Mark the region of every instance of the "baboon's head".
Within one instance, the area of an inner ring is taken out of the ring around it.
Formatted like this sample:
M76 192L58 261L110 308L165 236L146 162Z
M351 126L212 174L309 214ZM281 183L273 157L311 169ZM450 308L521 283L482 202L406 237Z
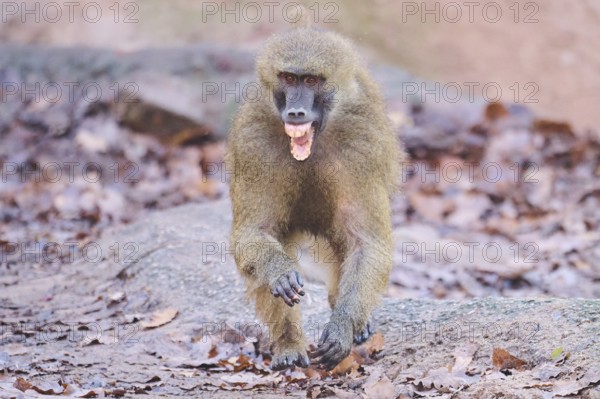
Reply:
M282 122L282 131L290 137L290 146L293 157L301 162L310 156L314 141L325 128L328 119L344 99L352 96L357 89L355 78L357 57L351 45L347 40L332 32L324 32L305 28L291 31L271 38L257 60L257 70L261 83L273 93L274 112L278 113Z

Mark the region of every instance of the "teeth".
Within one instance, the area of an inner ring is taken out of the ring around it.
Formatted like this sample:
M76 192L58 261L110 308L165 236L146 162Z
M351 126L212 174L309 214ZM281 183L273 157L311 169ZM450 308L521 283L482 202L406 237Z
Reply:
M311 155L311 151L314 138L314 130L311 126L306 133L299 137L295 137L290 139L290 150L292 155L296 160L300 161L304 161Z
M312 124L312 122L306 122L308 123L298 125L294 124L285 123L285 131L288 136L292 138L298 138L303 136L309 132L311 128Z

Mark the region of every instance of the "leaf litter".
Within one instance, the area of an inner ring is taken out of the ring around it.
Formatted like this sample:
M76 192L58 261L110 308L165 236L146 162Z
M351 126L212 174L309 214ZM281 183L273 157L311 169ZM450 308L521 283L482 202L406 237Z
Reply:
M416 110L406 118L415 121L401 134L413 161L405 176L404 200L395 199L393 217L396 237L403 236L419 249L397 248L389 293L393 296L456 299L488 295L521 296L551 295L599 297L600 187L600 140L592 134L572 132L568 125L533 120L523 123L514 108L491 105L478 124L447 132L442 128L432 129ZM291 392L306 391L309 397L392 397L445 397L486 379L527 378L522 387L550 392L557 396L577 395L599 383L599 369L579 370L569 363L569 352L561 349L540 363L526 362L499 348L491 354L487 370L468 367L478 349L472 345L457 346L450 364L411 376L398 377L402 372L384 369L377 363L384 346L382 333L377 333L365 344L356 348L330 373L313 367L271 373L269 353L256 354L253 345L219 341L204 345L194 344L188 335L167 342L163 336L179 313L174 309L150 312L153 307L143 293L122 292L117 284L107 286L103 302L84 304L89 322L99 323L105 332L119 335L110 322L118 320L132 325L141 319L148 334L159 338L145 342L146 352L131 364L161 372L151 378L122 378L132 371L118 362L101 376L90 373L86 381L67 381L53 376L72 367L91 368L95 356L106 356L114 337L81 340L69 356L52 354L23 363L31 344L15 340L38 335L39 329L26 327L11 335L4 330L2 338L10 340L10 350L1 349L0 366L8 375L0 379L0 394L33 393L46 396L102 397L155 392L173 393L176 386L184 391L223 390L260 392L281 389ZM17 124L2 136L1 162L19 165L20 170L0 187L3 222L0 226L0 247L9 255L0 278L0 287L56 273L73 261L60 252L41 268L28 259L23 268L20 257L12 255L11 243L78 241L78 248L95 240L106 227L129 223L149 211L219 196L223 187L205 179L201 165L222 159L222 144L205 147L169 147L150 136L136 135L106 119L94 118L72 136L48 138ZM30 179L23 172L66 159L101 166L104 177L91 184L101 173L91 170L85 178L79 173L73 182ZM421 249L467 242L498 245L503 255L492 262L478 250L472 259L428 258ZM40 283L38 314L61 313L52 304L55 292L51 284ZM149 313L132 315L123 309L130 303L143 303ZM1 305L11 310L18 321L29 311L4 300ZM494 180L481 165L497 168L503 173ZM70 334L56 334L56 341L69 342ZM429 179L426 170L437 170L438 179ZM125 356L130 349L122 348L113 357ZM447 174L460 169L461 176ZM115 128L121 140L114 141ZM513 373L507 376L493 368ZM190 359L190 347L197 351Z

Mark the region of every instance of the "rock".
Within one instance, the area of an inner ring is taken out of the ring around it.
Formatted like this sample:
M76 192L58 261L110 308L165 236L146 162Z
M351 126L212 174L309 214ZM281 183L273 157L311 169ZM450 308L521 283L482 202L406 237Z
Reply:
M526 299L487 298L464 301L404 300L385 298L375 314L375 324L385 333L387 352L383 362L428 365L458 345L474 341L480 344L480 356L491 356L493 346L503 345L518 349L521 356L534 361L542 361L557 346L569 347L572 357L583 360L600 358L600 347L595 342L600 324L600 300L590 300L538 298ZM205 204L193 204L155 213L151 217L113 233L105 234L106 245L112 242L136 242L139 246L139 262L118 271L126 281L127 291L147 289L150 296L164 307L179 308L182 316L180 323L193 325L205 321L233 321L247 323L254 321L252 306L244 301L244 286L237 272L228 241L231 218L229 201L222 200ZM328 321L329 311L324 286L311 283L303 309L306 331L315 331L310 326ZM401 353L403 358L394 358ZM459 325L459 330L451 330Z

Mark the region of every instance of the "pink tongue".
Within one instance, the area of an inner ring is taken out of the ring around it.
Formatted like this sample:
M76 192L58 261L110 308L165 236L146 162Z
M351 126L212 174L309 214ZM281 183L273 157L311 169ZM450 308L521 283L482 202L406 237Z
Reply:
M304 144L297 144L293 139L292 142L292 147L291 151L293 156L296 160L298 160L302 161L306 159L310 156L311 148L310 144L307 142Z
M304 145L308 143L309 139L309 134L305 134L304 136L297 138L292 139L295 145Z

